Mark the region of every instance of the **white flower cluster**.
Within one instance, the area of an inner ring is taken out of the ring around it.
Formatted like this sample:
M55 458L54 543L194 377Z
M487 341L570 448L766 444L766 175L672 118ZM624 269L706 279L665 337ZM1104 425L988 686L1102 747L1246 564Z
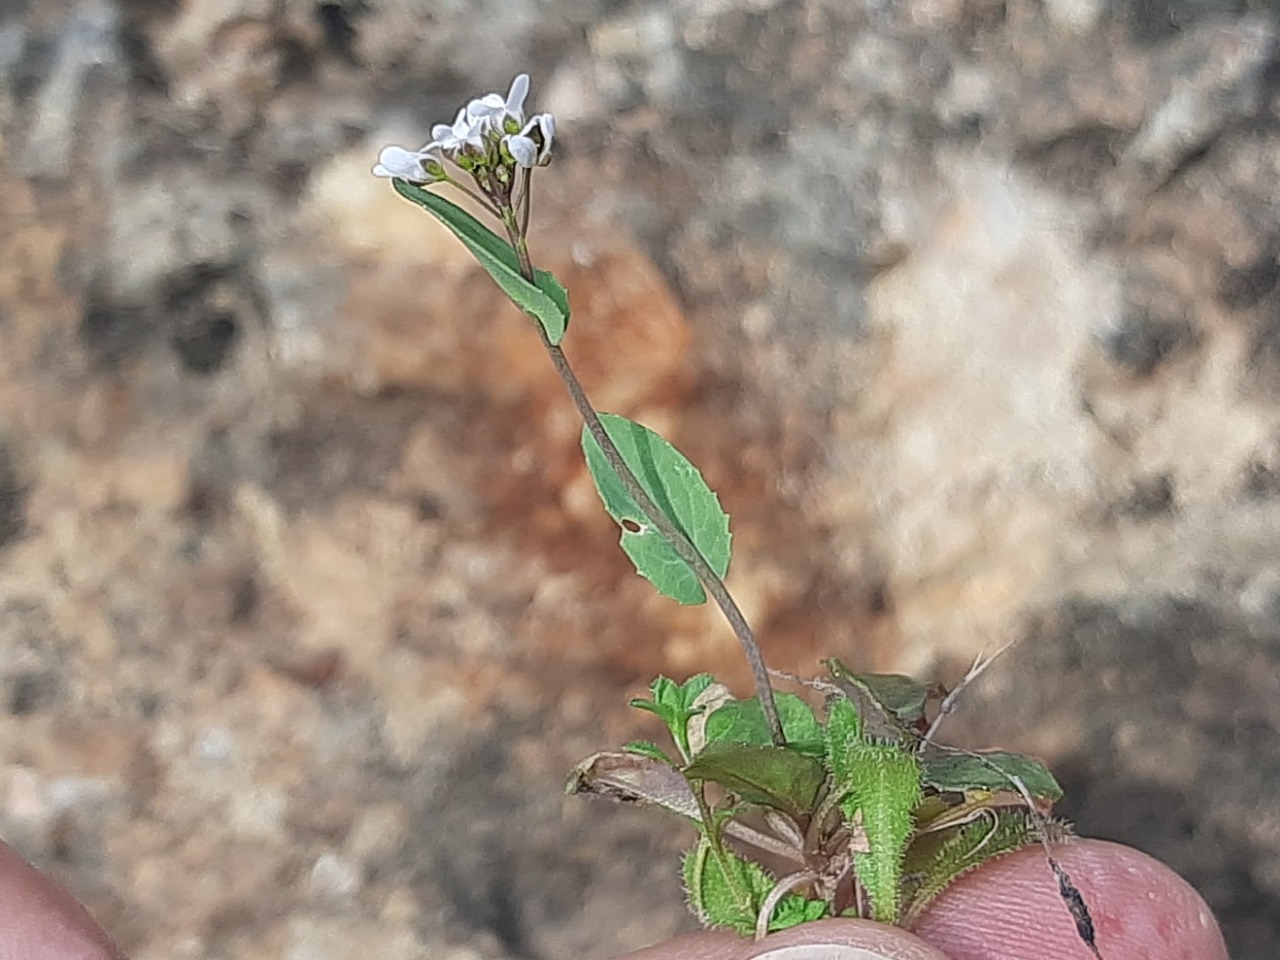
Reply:
M432 140L418 151L411 151L398 146L388 146L381 151L373 172L376 176L398 178L414 183L432 183L446 178L442 162L446 159L471 172L490 166L515 166L531 168L548 164L555 130L554 118L549 112L526 118L524 106L530 83L528 74L520 74L513 81L505 99L500 93L490 93L471 101L460 110L453 124L436 124L431 131Z

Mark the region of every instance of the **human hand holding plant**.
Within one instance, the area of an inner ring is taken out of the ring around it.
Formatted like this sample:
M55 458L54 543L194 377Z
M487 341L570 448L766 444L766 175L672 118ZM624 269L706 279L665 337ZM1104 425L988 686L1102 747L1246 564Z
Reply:
M1077 887L1068 866L1090 847L1068 845L1069 828L1049 816L1062 789L1039 761L1003 751L971 752L941 745L934 735L955 701L955 692L895 675L860 674L830 659L825 680L798 682L803 695L775 692L756 638L723 581L730 559L729 519L696 468L662 437L632 420L595 411L560 347L569 322L568 293L551 274L534 268L528 245L532 174L550 161L556 123L548 113L527 117L528 76L519 75L505 97L495 92L469 102L450 125L436 125L432 141L416 152L387 146L374 168L400 195L430 212L461 240L500 287L525 313L582 418L585 461L606 509L621 528L621 545L636 567L661 593L685 604L715 599L742 646L754 680L755 696L739 700L705 673L680 683L660 676L634 705L660 717L674 748L643 740L587 759L572 772L569 791L664 808L694 825L699 839L683 860L683 875L692 910L705 924L756 937L756 948L735 941L702 941L708 956L749 956L771 942L766 935L836 918L865 918L926 933L936 928L954 957L1005 956L999 953L956 953L946 905L995 870L1034 860L1040 876L1020 894L1026 903L1051 894L1058 924L1075 937L1055 955L1102 955L1102 946L1128 957L1126 923L1109 921L1117 895L1103 883ZM460 189L502 224L505 240L428 187L439 183ZM1089 903L1102 903L1109 924L1097 926ZM1044 919L1022 917L1031 936ZM1193 945L1188 957L1213 958ZM1178 912L1177 897L1158 902ZM983 914L979 901L969 919Z

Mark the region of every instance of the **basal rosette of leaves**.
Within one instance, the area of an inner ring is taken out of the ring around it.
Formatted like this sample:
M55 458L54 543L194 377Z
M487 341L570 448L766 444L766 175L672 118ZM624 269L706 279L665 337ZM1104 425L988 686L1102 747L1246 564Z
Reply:
M1062 790L1048 770L1035 759L1003 751L971 752L936 744L927 736L946 691L897 675L854 674L832 659L827 680L804 684L810 699L786 692L776 696L787 745L773 746L757 699L734 699L706 673L680 683L660 676L633 706L657 715L670 732L674 750L644 740L587 759L571 773L567 792L662 808L694 825L698 838L683 860L683 875L691 909L705 924L760 935L824 917L864 917L908 927L951 882L990 859L1042 840L1063 838L1068 828L1047 816Z

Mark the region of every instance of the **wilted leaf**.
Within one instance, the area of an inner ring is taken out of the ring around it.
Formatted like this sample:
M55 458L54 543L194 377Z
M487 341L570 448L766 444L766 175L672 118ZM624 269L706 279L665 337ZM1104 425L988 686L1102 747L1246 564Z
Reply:
M573 769L566 784L566 794L586 794L628 803L657 806L696 822L701 821L698 804L684 776L666 762L642 754L602 752L586 759Z

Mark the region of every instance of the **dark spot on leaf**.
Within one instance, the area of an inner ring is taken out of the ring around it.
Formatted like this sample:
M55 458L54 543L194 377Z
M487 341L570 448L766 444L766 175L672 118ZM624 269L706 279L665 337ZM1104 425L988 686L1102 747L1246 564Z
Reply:
M624 518L619 522L625 531L635 534L640 533L643 528L636 521L626 518Z

